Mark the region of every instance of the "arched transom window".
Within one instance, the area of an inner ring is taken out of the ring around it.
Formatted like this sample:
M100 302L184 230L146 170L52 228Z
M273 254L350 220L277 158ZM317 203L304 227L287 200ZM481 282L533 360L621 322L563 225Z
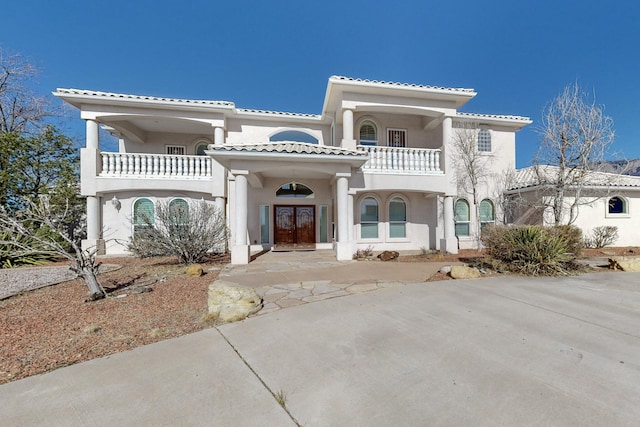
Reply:
M306 186L302 184L295 182L290 182L280 187L276 192L276 197L293 198L314 198L315 196L313 190Z
M377 145L378 141L378 134L376 125L370 120L364 120L360 126L359 133L359 145Z

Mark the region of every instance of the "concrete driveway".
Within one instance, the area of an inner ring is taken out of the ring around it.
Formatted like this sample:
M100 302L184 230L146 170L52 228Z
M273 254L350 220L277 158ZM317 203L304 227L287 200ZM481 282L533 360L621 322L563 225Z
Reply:
M0 411L3 426L107 425L378 426L527 426L637 426L640 415L640 273L613 272L554 279L503 278L411 284L297 306L228 325L0 386ZM275 394L284 397L285 409L278 404Z

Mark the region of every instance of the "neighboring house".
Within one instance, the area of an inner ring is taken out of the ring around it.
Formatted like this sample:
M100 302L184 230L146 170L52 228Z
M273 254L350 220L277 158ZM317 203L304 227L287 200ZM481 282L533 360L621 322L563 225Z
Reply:
M81 193L87 197L87 246L97 245L104 254L126 254L125 243L141 224L141 214L153 215L157 201L183 204L202 200L217 205L224 214L232 235L229 244L233 264L248 264L252 249L333 248L339 261L351 259L356 250L371 246L376 250L402 250L437 249L453 253L473 245L474 208L468 194L458 194L455 171L456 155L450 140L458 128L477 127L477 145L496 175L515 168L515 132L532 122L527 117L462 113L457 110L477 95L474 90L373 81L334 76L329 79L322 111L320 115L279 112L238 108L231 102L175 99L60 88L53 94L79 109L86 124L86 147L81 149ZM483 224L493 222L500 213L493 182L483 182L479 210ZM120 139L118 152L101 152L98 139L99 125Z
M637 219L633 219L632 213L640 212L640 177L600 172L587 172L575 180L584 180L584 184L579 186L581 194L576 207L573 224L581 228L585 235L589 235L596 226L617 226L619 239L615 242L615 246L636 246L640 240L640 227L638 227ZM545 165L537 167L533 166L516 171L514 182L509 187L505 193L510 200L513 208L508 217L509 223L550 225L554 225L554 217L550 206L553 187L550 183L559 172L558 167ZM569 206L574 204L576 187L568 186L565 199L565 212L563 223L569 222Z

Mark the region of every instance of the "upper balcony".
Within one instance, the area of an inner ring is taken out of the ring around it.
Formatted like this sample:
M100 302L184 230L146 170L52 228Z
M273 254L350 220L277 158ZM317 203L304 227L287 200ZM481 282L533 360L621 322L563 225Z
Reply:
M214 160L207 156L179 155L101 152L102 166L98 176L103 177L128 178L167 179L210 180L213 175L212 169Z
M370 159L361 167L362 171L366 173L387 174L433 175L441 175L444 173L441 167L441 161L442 149L407 148L359 145L358 150L368 152Z

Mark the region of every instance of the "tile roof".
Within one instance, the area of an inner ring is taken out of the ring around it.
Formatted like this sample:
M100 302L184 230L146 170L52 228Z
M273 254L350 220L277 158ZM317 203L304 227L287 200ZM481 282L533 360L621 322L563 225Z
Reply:
M292 141L278 141L280 142L237 144L210 145L208 150L222 152L250 152L281 153L306 154L313 155L335 155L351 157L368 157L368 153L360 151L346 149L341 147L336 147Z
M382 86L397 87L409 87L440 90L455 92L462 92L475 93L474 89L468 88L457 88L436 86L406 83L381 81L356 78L352 78L343 76L331 76L331 79L346 81L358 82L374 84Z
M527 117L511 115L503 115L483 114L475 113L457 112L456 115L458 117L480 118L498 119L509 120L513 120L527 122L531 122L531 118Z
M304 113L284 112L266 110L256 109L237 108L237 112L251 113L262 114L282 116L304 117L311 118L322 118L322 116L320 115Z
M128 99L150 101L156 101L173 103L201 105L231 106L232 108L235 104L233 102L209 100L196 100L173 98L159 97L114 93L97 91L76 89L70 89L58 88L55 92L60 94L81 95L106 98L111 98Z
M517 190L535 187L539 185L549 185L559 170L558 166L545 165L541 165L537 168L533 166L517 170L513 184L509 186L508 190ZM640 188L640 177L627 175L594 171L588 173L587 179L588 181L587 185L596 187L629 188Z

